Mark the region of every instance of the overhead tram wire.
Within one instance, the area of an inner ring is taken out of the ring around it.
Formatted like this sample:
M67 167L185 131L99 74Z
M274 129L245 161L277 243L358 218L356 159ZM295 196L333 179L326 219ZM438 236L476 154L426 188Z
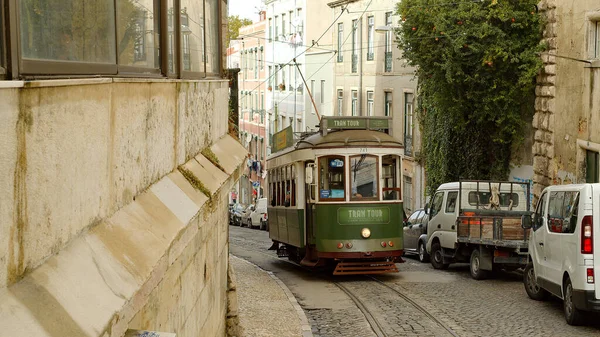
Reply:
M282 65L279 70L276 70L273 74L263 81L257 85L254 89L250 90L248 94L243 94L245 95L249 95L257 89L262 85L268 81L270 81L281 69L282 68L289 65L293 62L293 60L307 52L311 47L309 47L297 55L293 57L290 61L285 64ZM327 32L336 23L346 10L347 6L343 8L343 9L333 22L330 25L323 33L313 44L313 46L318 43L318 42ZM367 5L367 9L368 8L373 0L370 0L369 5ZM243 98L245 96L240 96L239 99ZM364 16L364 11L363 14ZM362 19L362 14L361 17Z
M318 69L309 77L305 80L309 80L315 75L337 55L337 52L334 52L328 61L324 62L322 66ZM370 1L367 5L363 11L361 15L357 20L357 24L358 24L358 20L362 19L362 18L368 9L371 4L373 0L370 0ZM343 40L342 45L346 45L345 44L352 34L352 29L348 35L348 36ZM282 100L278 101L278 104L282 102L286 99L291 95L291 93L282 99Z

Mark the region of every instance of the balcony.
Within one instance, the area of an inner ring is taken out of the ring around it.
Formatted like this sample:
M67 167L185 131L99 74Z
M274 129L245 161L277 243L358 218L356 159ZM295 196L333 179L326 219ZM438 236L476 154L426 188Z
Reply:
M357 71L358 60L358 56L359 55L356 54L352 55L352 73L356 73Z
M392 52L385 52L385 72L391 72L392 70Z

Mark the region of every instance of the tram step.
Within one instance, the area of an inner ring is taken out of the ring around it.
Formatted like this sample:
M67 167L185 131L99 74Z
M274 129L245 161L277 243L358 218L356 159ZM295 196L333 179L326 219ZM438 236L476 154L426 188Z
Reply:
M399 272L394 262L375 262L371 261L357 262L346 262L342 261L337 264L335 269L332 275L346 275L369 274L381 274L386 273Z

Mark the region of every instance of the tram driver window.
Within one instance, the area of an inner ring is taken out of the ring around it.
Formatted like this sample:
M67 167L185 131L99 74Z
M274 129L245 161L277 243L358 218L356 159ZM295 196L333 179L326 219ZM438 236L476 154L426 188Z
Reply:
M378 157L367 155L361 155L357 156L350 157L350 168L351 200L356 201L366 199L377 200L379 199L378 192Z
M319 199L322 201L331 201L335 200L339 201L345 199L345 158L341 156L328 156L319 158Z
M398 167L399 157L394 155L386 155L382 157L382 176L381 180L383 196L383 200L401 200L401 193L400 182L398 178Z

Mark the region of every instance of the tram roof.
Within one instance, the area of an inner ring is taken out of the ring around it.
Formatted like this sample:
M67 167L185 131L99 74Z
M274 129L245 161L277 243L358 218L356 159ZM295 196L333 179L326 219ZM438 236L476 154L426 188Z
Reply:
M340 130L338 131L331 131L324 135L317 133L307 137L298 141L295 147L296 149L319 148L344 147L352 146L353 147L403 147L402 143L393 137L383 132L371 130Z

